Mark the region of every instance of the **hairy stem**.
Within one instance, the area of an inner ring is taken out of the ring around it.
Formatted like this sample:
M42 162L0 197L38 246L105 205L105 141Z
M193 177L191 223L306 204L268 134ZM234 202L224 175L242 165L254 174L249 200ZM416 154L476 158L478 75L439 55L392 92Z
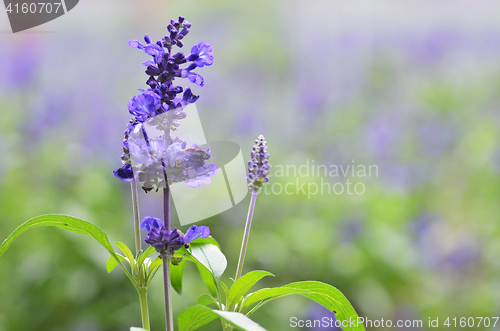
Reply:
M247 217L241 249L236 273L235 277L235 281L241 277L245 256L249 237L252 220L258 191L258 189L254 187L252 190L252 193Z
M147 288L142 288L142 287L138 289L140 304L141 308L142 328L149 331L150 329L149 315L147 297Z
M166 183L166 187L163 189L164 193L164 220L165 229L166 229L169 234L171 230L170 210L170 191L168 183ZM164 180L167 181L167 179Z
M168 248L162 255L163 261L164 289L165 301L166 331L174 331L173 323L172 300L170 270L170 265L173 254L173 251ZM170 190L169 188L166 173L165 175L165 180L166 186L164 189L164 223L168 233L170 233L171 229L170 210Z
M131 184L132 201L134 220L134 225L135 243L136 255L141 249L141 241L140 226L139 205L138 198L137 183L134 181L132 181Z
M174 331L173 315L172 308L171 282L170 275L170 265L172 256L172 252L166 252L163 256L163 267L164 281L165 303L166 329L168 331Z

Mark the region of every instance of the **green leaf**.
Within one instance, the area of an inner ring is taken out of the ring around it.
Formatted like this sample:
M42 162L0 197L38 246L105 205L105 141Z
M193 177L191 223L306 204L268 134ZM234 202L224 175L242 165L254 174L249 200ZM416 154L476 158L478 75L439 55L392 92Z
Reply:
M219 289L222 289L223 293L224 291L224 296L226 300L224 301L226 302L225 305L227 308L229 305L229 290L227 286L224 282L220 281L219 284ZM222 300L222 298L220 296L221 293L219 293L220 300ZM225 310L226 310L226 308L222 309Z
M106 263L106 268L109 274L118 264L118 263L115 258L114 258L111 254ZM117 255L121 262L122 261L126 260L126 258L122 256L123 255L117 253Z
M299 294L317 302L335 313L337 319L341 323L345 321L347 326L341 328L345 331L358 331L365 330L362 325L351 326L350 320L358 321L358 315L348 300L339 290L332 286L321 282L313 281L304 281L288 284L280 288L272 288L262 289L249 295L245 298L243 308L245 308L256 302L263 300L266 302L286 295L295 294Z
M191 242L190 245L195 244L201 244L205 243L212 244L216 246L220 249L220 246L218 242L211 236L204 238L200 237Z
M146 280L146 284L149 285L149 284L152 280L161 266L163 262L163 259L159 257L158 257L154 259L153 260L149 266L149 271L148 269Z
M207 269L211 272L217 282L219 282L220 278L225 270L227 266L227 261L224 255L217 246L210 244L197 244L191 243L191 256L195 258L199 262Z
M132 268L133 269L135 265L135 260L134 256L131 251L126 244L118 241L114 243L122 250L122 251L127 259Z
M236 281L231 287L229 293L229 304L233 305L240 300L243 295L254 285L261 279L266 276L274 276L274 275L266 271L259 270L255 270L248 273L243 276Z
M144 252L143 252L139 259L138 264L140 266L142 266L146 258L150 256L152 254L156 252L155 248L151 246Z
M200 327L218 318L218 316L213 313L211 309L201 305L196 305L187 308L182 311L178 316L178 323L179 331L188 331L195 330Z
M170 265L171 284L174 289L178 294L182 294L182 280L184 268L186 264L186 260L184 259L177 265Z
M217 296L216 281L212 273L200 263L196 263L196 265L204 283L206 284L212 296Z
M309 292L310 291L299 289L292 289L277 287L279 288L264 288L257 291L248 295L244 300L242 308L243 310L253 304L262 300L266 300L275 299L284 296L292 294L300 294Z
M210 322L219 317L240 330L249 331L266 331L266 330L250 319L241 313L213 310L207 307L200 305L192 306L185 309L179 314L178 319L179 331L192 331Z
M132 327L131 326L130 331L147 331L147 330L142 328L136 327Z
M236 312L221 311L217 310L213 310L213 312L226 321L230 324L242 330L247 331L267 331L265 329L255 322L243 314Z
M203 305L206 306L212 304L217 304L217 303L216 299L211 296L207 294L203 294L198 298L197 302L199 305Z
M10 234L0 246L0 255L1 257L11 245L16 238L26 231L35 227L44 226L54 226L69 231L75 232L81 234L85 234L89 235L98 241L114 258L136 288L138 287L133 277L121 262L110 243L105 233L95 225L91 223L71 216L55 214L49 214L47 215L41 215L29 220L21 225Z

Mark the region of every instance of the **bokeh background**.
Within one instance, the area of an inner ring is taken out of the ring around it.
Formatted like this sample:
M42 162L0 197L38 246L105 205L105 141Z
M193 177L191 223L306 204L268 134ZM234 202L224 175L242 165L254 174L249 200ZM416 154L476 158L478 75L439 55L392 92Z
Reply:
M265 269L277 276L262 280L260 286L276 286L299 280L321 280L344 291L360 315L373 319L419 319L457 317L500 316L500 32L499 1L319 1L168 1L82 0L71 12L54 21L25 32L11 34L5 10L0 16L0 241L28 218L45 213L67 213L96 223L114 241L119 240L133 246L132 221L129 186L115 179L110 171L120 165L122 134L129 117L126 104L147 79L140 64L147 58L142 52L128 48L126 42L148 33L155 40L164 36L169 19L183 14L194 25L186 40L186 53L191 45L205 40L214 46L215 64L202 71L207 86L194 88L201 96L197 105L208 140L234 140L248 155L256 135L266 135L273 165L299 166L313 161L321 165L378 165L378 176L363 178L307 176L275 176L269 184L363 182L365 194L271 194L259 196L244 270ZM120 271L105 272L106 251L91 239L51 228L42 228L26 232L0 259L0 331L76 331L125 330L141 322L135 290ZM229 282L235 271L249 197L232 209L205 221L224 250L230 264L223 279ZM291 330L289 318L321 317L328 313L304 298L291 296L271 302L252 317L268 330ZM206 290L194 267L185 272L184 295L174 295L176 315ZM150 290L150 306L153 331L164 328L161 277L157 277ZM142 194L141 215L161 216L160 196ZM220 324L214 321L202 330L220 330Z

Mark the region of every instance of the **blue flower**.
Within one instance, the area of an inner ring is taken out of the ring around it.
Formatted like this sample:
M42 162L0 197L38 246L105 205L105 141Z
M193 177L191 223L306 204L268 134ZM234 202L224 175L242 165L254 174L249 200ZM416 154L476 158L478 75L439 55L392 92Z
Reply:
M205 162L211 157L208 148L200 148L195 144L188 148L186 142L177 138L173 140L167 137L167 140L162 136L150 138L145 137L142 125L137 125L129 135L128 144L128 150L130 154L130 160L137 181L142 183L143 189L147 191L151 190L155 188L165 187L165 173L167 176L168 184L179 182L184 182L191 187L199 187L211 182L210 177L214 176L218 171L218 166L214 164L206 164ZM174 113L172 110L157 117Z
M144 218L141 224L141 228L148 231L148 234L144 241L154 247L156 251L161 253L169 249L173 251L177 250L183 246L187 245L194 240L201 237L206 239L210 234L210 229L206 226L197 227L196 225L190 227L185 234L175 228L169 233L167 229L164 227L164 223L159 219L149 216Z
M198 168L192 168L186 169L185 173L187 178L185 180L186 184L190 187L194 188L198 187L202 187L203 185L207 185L211 183L210 177L213 177L218 171L219 167L215 164L209 164Z
M214 61L213 50L212 46L206 42L202 42L193 46L191 50L191 54L187 58L188 61L192 61L198 67L208 66L212 65Z
M160 100L160 96L154 92L150 91L144 91L141 95L135 96L128 102L128 108L130 113L140 122L145 122L146 120L155 116L157 111L161 105Z
M134 180L133 170L131 164L129 163L127 163L120 168L113 170L113 174L119 179L123 180L124 181L130 182Z

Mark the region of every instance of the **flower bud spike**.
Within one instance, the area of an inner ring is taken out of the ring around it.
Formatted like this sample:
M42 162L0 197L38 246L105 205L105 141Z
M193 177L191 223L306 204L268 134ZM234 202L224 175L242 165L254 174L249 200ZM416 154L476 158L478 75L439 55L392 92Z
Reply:
M250 154L252 159L248 163L249 168L248 169L249 173L247 179L248 185L250 189L256 188L257 189L261 188L263 184L269 180L268 176L268 172L270 165L268 160L270 156L265 138L261 134L255 141L255 145L253 146L253 150Z

